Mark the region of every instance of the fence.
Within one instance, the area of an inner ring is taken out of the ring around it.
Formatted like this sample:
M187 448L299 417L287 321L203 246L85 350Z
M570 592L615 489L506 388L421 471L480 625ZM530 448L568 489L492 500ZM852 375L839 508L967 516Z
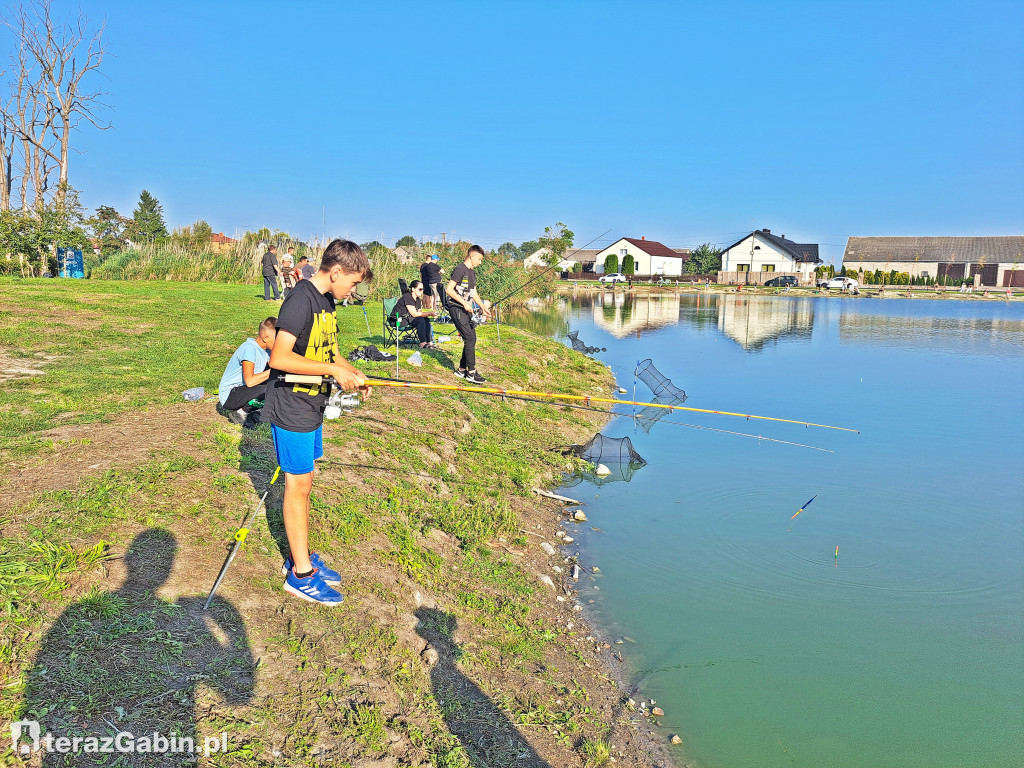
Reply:
M766 281L773 278L784 276L791 276L796 277L799 285L814 285L814 279L805 279L800 273L776 271L747 271L743 272L731 271L719 271L717 282L723 284L761 285Z

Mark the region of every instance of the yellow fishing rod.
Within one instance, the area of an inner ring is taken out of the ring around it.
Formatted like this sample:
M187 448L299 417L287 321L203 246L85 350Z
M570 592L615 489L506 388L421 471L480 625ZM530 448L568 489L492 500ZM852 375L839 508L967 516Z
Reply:
M670 404L643 402L579 395L509 389L421 383L394 379L367 377L366 381L368 386L471 392L482 394L516 397L534 397L581 402L586 404L595 403L617 404L658 408L736 417L797 424L807 427L818 427L853 432L859 434L859 430L836 426L797 420L717 410L696 408ZM285 378L286 382L305 383L319 383L323 377L288 374Z

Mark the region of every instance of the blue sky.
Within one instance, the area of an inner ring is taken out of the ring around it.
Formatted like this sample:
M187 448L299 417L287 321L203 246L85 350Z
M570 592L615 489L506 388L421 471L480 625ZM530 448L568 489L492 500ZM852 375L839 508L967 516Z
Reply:
M135 2L82 0L81 6L93 21L106 20L110 58L105 68L112 130L82 129L70 177L89 208L108 203L129 216L143 187L161 200L169 226L184 226L201 217L229 235L266 224L304 238L325 233L361 240L452 234L491 246L534 238L556 220L576 231L577 246L611 229L595 246L623 236L645 236L678 248L708 241L726 245L757 226L821 246L824 259L839 261L847 236L1014 234L1024 233L1024 10L1020 2L642 2ZM57 0L57 7L74 11L79 5Z

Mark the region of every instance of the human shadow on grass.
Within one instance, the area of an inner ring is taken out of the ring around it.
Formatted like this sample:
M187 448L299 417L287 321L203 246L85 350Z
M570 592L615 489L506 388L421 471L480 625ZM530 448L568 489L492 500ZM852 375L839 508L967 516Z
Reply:
M66 609L48 631L26 679L26 692L17 714L19 720L37 721L43 738L41 764L47 766L137 765L166 766L192 765L205 749L211 753L232 747L230 734L196 732L196 704L199 687L211 688L229 705L246 705L253 697L255 666L244 621L231 602L216 597L204 613L204 597L189 597L173 602L155 595L171 574L177 550L176 538L166 530L149 529L136 536L122 559L126 572L122 586L114 592L92 591ZM124 755L116 745L132 744L133 752ZM33 744L22 742L30 751Z
M462 651L453 639L457 626L457 619L451 614L435 609L423 607L414 612L419 621L416 630L438 654L438 659L430 673L432 690L450 732L458 738L473 768L503 768L508 765L523 768L551 768L550 764L542 758L526 740L508 717L457 665Z

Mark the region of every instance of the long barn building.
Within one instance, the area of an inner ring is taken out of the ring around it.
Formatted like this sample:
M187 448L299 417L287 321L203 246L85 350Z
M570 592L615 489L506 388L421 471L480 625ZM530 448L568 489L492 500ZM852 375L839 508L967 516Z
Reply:
M913 277L927 277L952 281L973 280L976 285L990 287L1024 287L1024 236L998 236L994 237L849 237L842 263L849 270L889 272L893 270L909 273Z

